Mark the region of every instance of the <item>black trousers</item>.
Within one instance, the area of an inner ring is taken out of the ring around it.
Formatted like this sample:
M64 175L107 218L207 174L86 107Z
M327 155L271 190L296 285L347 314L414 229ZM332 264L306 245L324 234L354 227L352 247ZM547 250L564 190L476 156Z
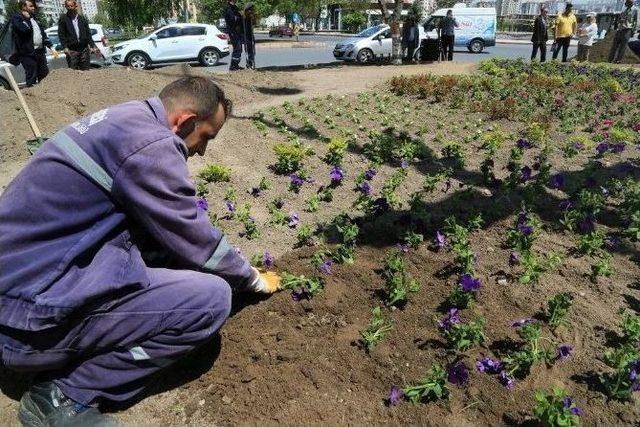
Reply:
M452 61L453 57L453 52L454 46L455 36L451 35L442 35L442 60Z
M91 69L90 62L90 51L88 47L78 51L69 49L69 53L66 57L67 63L69 68L72 69L81 70L85 71Z
M33 55L21 56L21 63L25 71L26 82L27 88L41 81L48 75L49 71L44 49L37 49Z
M235 70L239 69L239 64L241 60L242 56L244 40L240 35L235 37L231 37L230 39L232 46L232 50L230 66L230 70Z
M570 44L571 37L561 37L563 38L558 38L556 39L557 47L555 51L553 53L553 60L557 59L559 53L562 48L562 62L567 62L568 51Z
M536 58L538 50L540 50L540 62L544 62L546 61L546 57L547 49L546 42L543 41L539 42L533 42L533 47L531 57L532 62Z
M417 45L416 41L408 41L406 47L407 47L407 51L406 55L405 60L410 61L414 60L413 59L414 54L416 47L417 49Z

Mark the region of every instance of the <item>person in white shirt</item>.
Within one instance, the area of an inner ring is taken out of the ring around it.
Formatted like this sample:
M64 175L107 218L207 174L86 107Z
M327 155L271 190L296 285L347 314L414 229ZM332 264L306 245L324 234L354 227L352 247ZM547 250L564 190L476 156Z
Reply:
M577 33L578 37L578 48L577 61L588 61L590 50L593 44L594 39L597 34L598 28L596 22L596 13L591 13L587 15L586 22L582 24Z

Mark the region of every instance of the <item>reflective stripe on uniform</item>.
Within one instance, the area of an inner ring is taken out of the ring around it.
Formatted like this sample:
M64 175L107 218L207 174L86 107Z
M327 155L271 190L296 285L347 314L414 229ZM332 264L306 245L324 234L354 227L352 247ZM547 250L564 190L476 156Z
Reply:
M228 243L225 237L223 236L214 252L207 262L205 263L204 268L211 271L215 271L215 270L223 258L229 251L234 250Z
M110 193L113 185L113 180L102 167L95 162L75 141L62 131L60 131L51 138L51 141L58 147L83 171L100 186Z
M151 358L150 357L145 351L142 347L138 346L130 349L129 351L132 356L134 360L138 361L143 360L148 360Z

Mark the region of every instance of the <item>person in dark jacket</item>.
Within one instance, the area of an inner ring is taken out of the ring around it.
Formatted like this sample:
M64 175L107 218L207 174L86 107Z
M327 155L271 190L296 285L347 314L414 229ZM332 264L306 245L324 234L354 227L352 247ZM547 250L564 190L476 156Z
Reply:
M255 44L254 27L256 22L255 9L253 3L247 3L244 10L243 28L245 45L245 51L247 56L246 63L246 68L251 69L255 69Z
M243 17L239 9L236 5L236 0L229 0L225 10L224 17L231 44L232 44L232 51L230 67L230 71L243 69L239 65L242 55L242 48L244 41Z
M18 1L19 11L12 17L11 26L14 36L14 40L17 59L22 65L25 71L27 88L32 86L38 82L42 81L49 73L45 51L46 47L52 47L52 43L48 39L43 27L35 18L35 6L33 1L25 0Z
M205 77L184 77L167 85L157 97L115 105L77 120L51 137L0 195L0 361L7 369L38 373L37 381L23 396L17 413L26 426L115 426L113 419L100 413L97 406L104 400L125 401L143 390L151 375L212 340L231 312L232 289L267 294L279 290L279 278L273 273L257 271L227 240L222 232L212 225L188 171L187 158L204 154L210 141L216 137L231 112L231 103L213 80ZM161 264L145 255L145 248L154 248L172 261Z
M403 47L406 51L405 61L412 61L413 59L415 49L418 47L419 41L419 29L414 19L410 16L404 24L403 28L402 41Z
M548 25L547 16L548 12L545 6L541 6L540 11L540 15L536 17L533 27L533 34L531 39L533 46L531 57L531 61L534 61L537 55L538 50L540 50L540 62L545 62L546 58L548 35Z
M453 16L452 10L448 10L445 17L441 20L439 28L440 35L442 46L442 60L452 61L453 57L453 52L455 40L455 28L458 28L459 26L456 20Z
M58 34L66 56L68 67L72 69L83 70L90 70L90 53L100 53L93 40L88 21L85 17L79 14L77 10L78 6L76 0L65 0L66 13L60 16L58 24Z

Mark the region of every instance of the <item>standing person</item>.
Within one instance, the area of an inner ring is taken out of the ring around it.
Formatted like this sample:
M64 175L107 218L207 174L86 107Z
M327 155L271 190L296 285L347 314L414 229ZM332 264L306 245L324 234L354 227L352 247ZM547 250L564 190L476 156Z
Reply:
M229 0L225 10L224 17L230 40L232 47L232 52L230 66L229 70L231 71L244 69L239 64L241 60L244 41L243 17L236 3L236 0Z
M609 62L620 63L625 53L629 41L632 37L634 32L638 29L639 22L638 13L638 9L633 4L633 0L625 0L625 9L621 12L616 21L616 31L613 43L609 55Z
M571 3L566 3L565 9L563 13L557 17L556 21L554 41L555 40L556 47L553 53L553 59L556 60L561 49L562 49L562 62L567 62L568 52L570 44L571 38L576 35L577 27L577 20L575 15L572 11L573 7Z
M70 69L83 70L90 70L90 53L100 53L93 40L88 21L85 17L79 14L76 0L65 0L66 13L61 15L58 24L58 35L66 56L67 64Z
M403 47L406 51L405 61L412 61L414 54L419 42L419 29L413 17L409 17L405 23L403 27L402 41Z
M578 48L577 61L588 61L590 50L593 44L594 39L597 34L598 28L596 22L596 13L589 13L585 23L578 29Z
M441 20L439 28L442 45L442 60L452 61L453 57L453 52L455 40L455 28L458 28L459 26L456 20L453 16L452 10L448 10L445 17Z
M245 46L245 51L247 56L246 63L246 69L255 69L255 43L254 28L256 20L255 13L255 9L253 3L247 3L244 9L243 26Z
M49 40L43 28L36 19L35 14L35 5L34 1L24 0L18 2L19 11L12 17L11 26L14 35L14 39L17 61L22 64L26 75L26 86L30 87L44 79L49 74L45 52L46 47L52 47L52 43Z
M540 9L540 14L536 18L534 22L532 39L533 47L531 57L531 61L534 61L537 55L538 49L540 52L540 62L545 62L546 60L548 33L548 23L547 18L548 10L543 4Z
M17 415L25 426L114 426L114 419L100 413L98 406L103 400L126 401L144 389L151 375L211 340L229 316L233 290L272 293L279 289L281 279L273 273L261 273L249 264L210 222L204 207L197 201L195 188L187 167L187 159L195 154L204 155L208 143L216 137L232 110L223 92L209 77L184 77L167 85L157 97L113 106L76 121L49 139L0 196L0 359L11 371L38 372L37 381L22 397ZM143 258L144 247L157 248L171 257L170 265L152 265Z

